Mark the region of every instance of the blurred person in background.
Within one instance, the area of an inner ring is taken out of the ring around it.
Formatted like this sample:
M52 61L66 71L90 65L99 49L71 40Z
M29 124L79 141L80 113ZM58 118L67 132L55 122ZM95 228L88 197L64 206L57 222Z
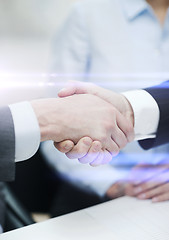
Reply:
M154 0L138 0L134 1L130 0L86 0L75 3L69 16L59 32L58 32L54 42L51 81L57 83L58 79L64 81L71 79L93 82L111 90L115 90L119 92L133 88L142 88L159 82L168 78L169 62L169 16L168 12L169 0L158 1ZM144 178L144 174L139 182L137 176L138 168L142 173L156 164L160 163L164 159L168 157L168 145L144 152L136 142L126 147L120 155L108 165L93 169L88 166L81 165L77 162L71 162L66 158L55 152L50 142L43 144L42 149L44 155L48 162L53 166L64 181L70 183L75 186L83 192L81 196L88 196L88 193L93 193L97 198L90 199L88 205L122 196L126 194L143 199L151 198L154 201L161 201L168 200L169 198L157 198L164 191L168 194L169 188L165 186L165 190L161 191L166 182L160 183L154 179L153 184L148 183L153 178L152 174L149 178ZM56 94L55 87L51 94ZM70 196L67 204L71 203ZM76 206L71 209L76 210ZM165 170L168 171L167 165Z

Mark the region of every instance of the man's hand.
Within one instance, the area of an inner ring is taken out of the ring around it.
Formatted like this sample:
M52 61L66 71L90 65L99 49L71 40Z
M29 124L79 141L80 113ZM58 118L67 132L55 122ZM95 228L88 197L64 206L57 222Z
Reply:
M84 94L88 93L99 97L116 107L126 119L126 123L127 122L130 129L127 136L129 142L133 140L134 138L134 131L133 127L134 123L134 119L132 107L128 101L123 95L115 93L109 90L104 89L95 85L91 83L86 83L71 81L67 87L67 88L61 90L58 94L59 97L63 97L70 96L76 94ZM63 148L64 144L67 142L63 142L56 145L57 148ZM87 158L89 157L86 151L86 156L83 158ZM69 154L66 155L69 157Z
M125 191L126 195L133 196L134 196L140 199L152 199L152 202L160 202L164 201L169 200L169 185L168 180L169 182L169 165L165 163L157 166L151 165L141 165L141 164L134 167L130 174L128 179L128 183L125 187Z
M127 123L125 118L110 104L101 99L96 96L91 95L87 94L83 94L57 99L49 99L35 100L31 102L39 123L40 128L41 132L41 141L49 140L53 140L55 142L60 142L64 140L72 140L76 144L82 137L88 136L94 141L99 141L105 151L107 161L109 161L114 156L118 154L119 150L125 146L130 139L131 126ZM103 163L103 156L102 152L97 157L97 161L99 164ZM87 160L82 159L83 162Z
M126 185L125 181L118 181L116 182L110 186L106 193L106 195L109 199L113 199L121 197L125 195L125 183Z
M102 149L102 144L98 141L94 141L90 138L89 137L85 137L81 139L80 139L78 143L75 146L73 142L69 140L58 143L55 142L54 145L59 151L65 153L68 158L73 159L78 158L79 162L83 163L84 164L89 163L92 167L97 166L104 163L111 161L112 157L112 155L107 152L108 151Z
M58 94L59 97L65 97L70 96L76 94L91 94L99 97L113 105L130 123L130 124L134 125L134 116L132 108L130 104L126 98L121 94L108 90L91 83L87 83L75 81L70 81L67 86L67 87L61 90ZM131 132L130 141L134 140L133 139L133 132Z

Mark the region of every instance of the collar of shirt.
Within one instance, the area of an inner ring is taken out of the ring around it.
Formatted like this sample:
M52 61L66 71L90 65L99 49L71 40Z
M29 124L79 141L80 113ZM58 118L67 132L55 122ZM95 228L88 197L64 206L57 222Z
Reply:
M149 4L145 1L147 0L123 0L121 1L124 9L124 12L126 16L129 19L127 20L132 20L134 19L142 13L150 8Z

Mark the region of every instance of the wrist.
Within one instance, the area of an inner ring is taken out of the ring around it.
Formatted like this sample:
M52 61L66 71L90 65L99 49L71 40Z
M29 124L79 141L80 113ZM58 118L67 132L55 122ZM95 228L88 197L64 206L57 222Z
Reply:
M35 100L31 101L31 104L36 116L40 129L41 142L43 141L52 140L57 142L59 141L58 136L60 136L60 126L61 126L59 118L59 112L58 107L59 107L57 99L43 99L39 100Z
M93 88L92 93L93 94L99 97L113 105L118 111L132 123L132 126L134 126L134 113L132 107L130 103L127 99L123 94L118 94L120 93L113 92L109 90L98 87L94 87L96 88Z
M130 103L127 98L123 95L121 93L124 109L123 108L122 113L126 118L127 119L132 123L132 126L134 126L134 112L132 107Z

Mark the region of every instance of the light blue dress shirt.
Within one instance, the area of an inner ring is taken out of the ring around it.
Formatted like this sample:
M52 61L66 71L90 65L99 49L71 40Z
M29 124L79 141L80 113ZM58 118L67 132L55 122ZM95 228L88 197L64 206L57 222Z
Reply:
M139 88L143 88L169 79L169 12L167 14L164 26L161 26L150 5L144 0L85 0L74 4L71 13L61 29L57 34L54 43L52 67L52 77L51 81L57 82L72 79L84 81L90 81L112 90L122 91ZM152 150L146 152L141 149L136 142L126 147L122 153L116 158L111 161L113 165L124 164L133 165L141 161L146 162L150 162L155 164L167 154L169 147L168 145ZM90 178L91 170L89 174L85 168L86 174L81 174L82 178L76 178L76 170L74 165L73 172L75 178L74 182L80 185L92 189L102 196L108 188L114 181L118 179L117 175L113 172L116 169L112 168L112 173L106 175L106 168L104 175L106 179L100 179L100 175L95 171L95 180L85 184L85 178ZM57 156L50 147L46 145L44 149L45 154L50 162L56 166L67 178L73 181L74 177L71 174L70 168L62 166L67 163L63 161L57 161ZM120 174L119 178L124 174ZM116 179L113 178L113 173Z

